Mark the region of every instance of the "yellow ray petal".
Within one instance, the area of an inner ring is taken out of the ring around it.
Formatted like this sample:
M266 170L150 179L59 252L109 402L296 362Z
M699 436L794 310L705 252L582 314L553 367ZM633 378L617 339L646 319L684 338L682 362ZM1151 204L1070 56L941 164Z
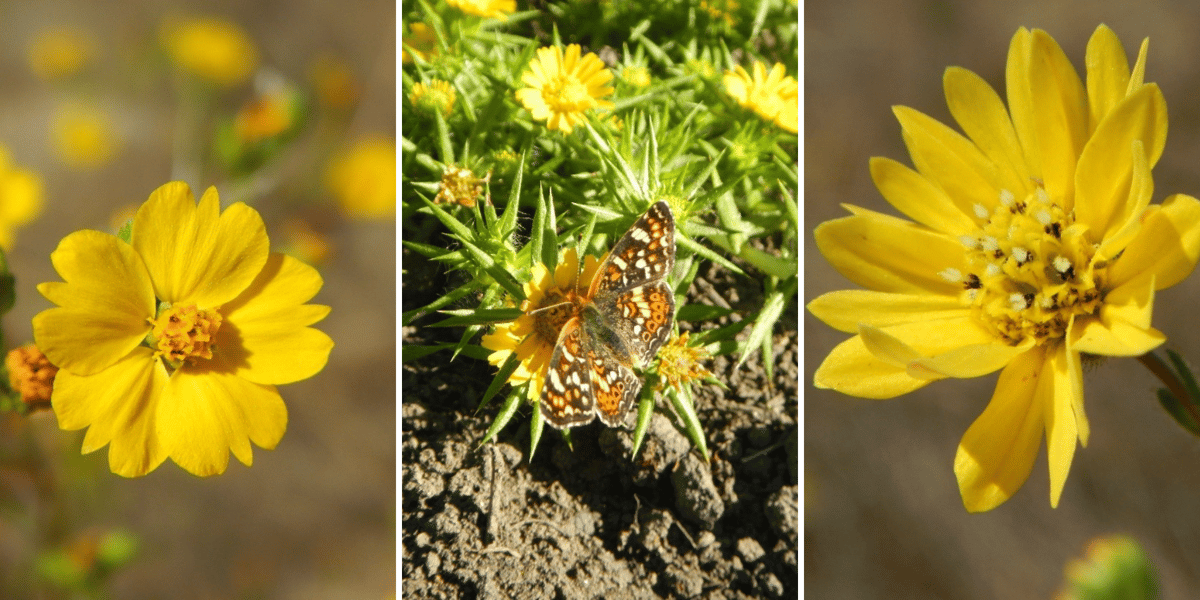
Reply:
M328 306L304 305L321 287L322 281L316 270L295 259L279 253L273 253L259 276L242 295L223 307L224 322L218 333L218 347L224 360L238 368L238 374L248 380L263 384L285 384L310 377L324 368L334 342L325 334L308 326L322 319L329 311Z
M1062 198L1070 210L1074 191L1076 162L1087 139L1087 98L1081 81L1065 54L1055 40L1044 31L1035 29L1030 36L1031 55L1028 67L1028 79L1016 84L1031 87L1032 112L1031 118L1041 161L1041 172L1045 187L1052 198ZM1028 141L1022 138L1023 146L1029 147Z
M954 467L964 505L969 512L988 511L1004 502L1022 486L1031 472L1040 445L1044 422L1043 412L1038 395L1039 381L1043 375L1045 359L1045 347L1037 346L1015 358L1000 374L995 391L985 410L968 429L961 441L956 454Z
M1106 120L1101 121L1080 156L1075 176L1077 199L1075 206L1077 221L1089 226L1096 234L1097 239L1102 239L1125 223L1131 214L1139 214L1144 206L1131 206L1128 193L1137 153L1143 150L1147 166L1152 168L1161 154L1167 131L1167 109L1165 101L1157 85L1151 84L1141 88L1117 105ZM1141 142L1141 148L1134 146L1135 142Z
M972 208L968 204L956 205L953 199L927 178L898 162L888 158L874 157L870 160L870 170L872 178L880 192L896 209L920 223L940 232L956 236L974 231L978 226L966 213Z
M1145 213L1141 230L1109 270L1110 286L1121 287L1139 277L1155 277L1157 289L1163 289L1174 285L1191 273L1200 257L1200 201L1190 196L1178 194L1166 199L1160 207L1153 206Z
M824 294L810 302L807 307L810 312L827 324L839 330L850 333L857 332L860 322L879 327L914 322L920 322L967 316L971 309L963 307L958 298L951 296L940 296L924 294L901 294L863 290L841 290Z
M88 376L77 376L60 369L55 381L52 403L61 428L71 430L88 427L82 446L82 452L90 453L110 443L109 461L112 472L125 477L141 476L151 471L164 461L167 455L158 441L155 429L155 418L158 398L167 380L166 373L149 348L139 348L104 371Z
M913 391L927 384L932 380L914 378L907 374L904 367L899 367L879 359L867 350L859 336L854 336L835 347L814 374L814 385L819 388L830 389L853 396L872 399L889 399Z
M1086 70L1086 82L1088 93L1091 126L1093 129L1126 94L1129 85L1130 71L1124 49L1115 33L1103 23L1094 32L1087 45L1085 60Z
M814 232L818 248L830 263L850 280L863 287L880 291L906 293L928 293L945 296L955 295L961 291L961 284L948 282L937 274L949 268L967 271L963 247L958 240L906 221L864 209L848 206L856 215L821 223Z
M52 264L65 281L44 283L37 288L45 297L59 306L40 313L33 318L34 337L39 347L53 364L79 375L91 375L108 367L138 346L151 328L147 320L155 315L155 299L147 270L131 247L113 236L96 231L84 230L67 235L51 255Z
M250 441L268 448L275 447L286 428L286 408L273 387L254 384L234 375L195 370L185 367L174 373L162 394L157 421L157 433L169 456L184 469L198 476L208 476L223 473L227 466L230 449L243 464L250 465L252 461Z
M965 133L996 166L1002 188L1013 192L1016 197L1021 198L1032 192L1030 173L1014 127L1001 98L990 85L975 73L959 67L949 67L944 74L943 84L948 106L953 116Z
M1078 354L1061 343L1047 358L1045 367L1039 381L1036 404L1040 404L1044 410L1050 480L1050 505L1057 508L1072 461L1078 439L1086 439L1081 430L1080 419L1086 422L1082 410L1083 403L1082 376Z
M246 288L262 268L269 251L265 227L258 213L244 204L236 203L221 213L216 188L209 188L197 206L187 185L178 181L159 187L138 211L134 219L132 243L145 262L155 286L156 296L171 303L193 303L203 308L215 307L235 297Z
M967 214L975 204L981 204L990 210L996 206L1000 191L1008 181L996 171L996 167L972 142L942 123L916 110L902 106L892 108L902 127L903 137L917 171L940 187Z

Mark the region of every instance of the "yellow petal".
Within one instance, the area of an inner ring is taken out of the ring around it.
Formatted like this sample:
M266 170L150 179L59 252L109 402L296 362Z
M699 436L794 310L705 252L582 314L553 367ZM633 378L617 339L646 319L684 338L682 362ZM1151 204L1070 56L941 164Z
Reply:
M1006 82L1014 125L1030 163L1031 175L1041 180L1052 198L1061 199L1069 204L1063 208L1071 209L1070 201L1074 196L1074 177L1076 161L1086 140L1088 105L1083 85L1061 48L1046 32L1039 30L1031 32L1022 29L1013 37L1007 67Z
M154 283L157 297L168 302L195 304L203 308L216 307L234 298L246 288L263 267L268 253L268 240L262 219L255 210L241 203L236 203L221 213L216 188L209 188L197 206L187 185L179 181L159 187L138 211L134 219L132 243L145 262Z
M1110 286L1120 287L1139 277L1155 277L1157 289L1163 289L1174 285L1191 273L1200 257L1200 201L1190 196L1179 194L1170 197L1159 207L1151 206L1143 218L1143 224L1137 235L1109 270Z
M1088 218L1094 222L1089 227L1102 233L1103 241L1093 260L1108 260L1118 255L1136 236L1142 227L1142 219L1152 198L1154 189L1152 177L1142 142L1135 139L1131 144L1131 152L1133 158L1131 179L1126 200L1114 204L1120 207L1108 216L1102 216L1099 211L1090 211Z
M823 294L809 303L806 308L815 316L836 329L850 333L857 332L860 322L880 327L919 321L939 320L949 318L967 316L971 310L962 306L958 298L951 296L940 296L925 294L901 294L863 290L842 290Z
M912 378L934 380L948 377L970 378L988 374L1005 366L1012 358L1030 348L1035 341L1031 340L1020 346L1009 346L974 324L970 316L938 322L931 321L918 324L918 328L906 327L893 327L886 330L864 324L859 326L859 333L867 350L881 360L893 366L904 368ZM923 353L891 333L892 330L915 341L939 349L928 353ZM930 339L940 332L943 339L930 345Z
M976 203L991 209L997 204L1000 190L1006 183L1005 178L996 172L996 167L973 143L949 127L926 115L908 107L899 106L892 108L902 127L904 139L915 167L923 175L936 184L967 214Z
M907 374L904 367L899 367L879 359L866 349L860 336L854 336L835 347L814 374L814 385L819 388L830 389L856 397L875 399L889 399L915 390L927 384L932 380L914 378Z
M286 408L274 387L254 384L234 375L195 370L185 367L174 373L163 392L159 407L156 432L168 455L184 469L198 476L208 476L222 473L226 470L230 449L241 462L247 465L252 463L250 440L264 448L273 448L281 438L286 427L287 417Z
M1161 154L1167 131L1167 109L1165 101L1157 85L1151 84L1143 87L1117 105L1106 119L1101 121L1080 156L1075 177L1077 198L1075 206L1077 221L1086 225L1101 239L1124 224L1131 214L1139 214L1145 206L1136 206L1129 202L1129 189L1134 166L1133 156L1140 152L1134 142L1141 142L1147 165L1152 169Z
M817 245L823 255L839 272L858 285L873 290L904 293L926 293L945 296L956 296L961 290L961 284L948 282L937 274L951 267L966 273L965 253L960 242L956 239L903 220L860 208L847 206L856 215L822 223L814 231Z
M979 227L966 213L972 208L968 205L957 206L951 197L924 176L894 160L881 157L875 157L870 160L870 170L873 181L887 201L904 214L934 230L956 236L975 231Z
M67 235L51 255L52 264L65 281L39 284L38 290L49 300L60 306L41 312L33 318L35 342L53 364L79 375L90 375L105 369L137 347L150 329L148 321L155 313L155 299L147 270L131 247L113 236L96 231L84 230Z
M237 298L221 308L225 320L218 332L217 347L223 361L237 368L238 375L259 384L284 384L308 378L324 368L334 342L324 333L308 326L324 318L330 307L302 304L314 296L323 283L316 270L293 258L279 253L273 253L257 279Z
M166 459L167 454L159 443L155 430L155 420L158 398L167 380L167 374L149 348L139 348L105 370L90 376L78 376L61 369L55 379L52 406L62 429L73 430L89 427L82 445L82 452L89 453L109 444L109 462L112 472L125 477L141 476L153 470Z
M1102 120L1117 103L1125 97L1129 84L1130 72L1124 49L1115 33L1103 23L1095 30L1088 43L1085 57L1086 75L1090 114L1090 121L1093 127Z
M1141 356L1165 342L1165 335L1150 326L1155 289L1155 280L1152 275L1149 279L1140 278L1108 293L1098 318L1078 319L1072 326L1072 348L1078 352L1107 356Z
M1040 381L1049 377L1045 373L1045 347L1036 346L1027 352L1015 358L1000 374L995 391L985 410L968 429L961 441L956 454L954 467L964 505L969 512L988 511L1003 503L1023 485L1031 472L1040 445L1044 422L1043 411L1039 395Z
M944 74L943 86L950 111L965 133L996 167L999 178L996 182L1001 188L1013 192L1016 197L1023 197L1033 190L1025 157L1008 112L999 96L990 85L975 73L959 67L949 67Z
M1060 344L1049 355L1038 386L1039 403L1043 406L1046 432L1050 481L1050 503L1052 507L1057 507L1072 462L1077 440L1087 437L1081 434L1080 419L1086 422L1083 413L1082 375L1078 355L1064 344Z

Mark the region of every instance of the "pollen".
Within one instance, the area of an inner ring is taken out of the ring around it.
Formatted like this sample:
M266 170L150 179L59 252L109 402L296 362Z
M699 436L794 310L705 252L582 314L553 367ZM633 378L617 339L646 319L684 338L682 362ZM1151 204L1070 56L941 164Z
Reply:
M946 281L965 283L959 300L971 309L979 322L1009 344L1016 345L1032 338L1039 344L1061 339L1075 317L1096 314L1103 302L1103 264L1094 264L1095 246L1086 229L1075 225L1073 212L1067 210L1040 185L1028 196L1019 199L1006 189L1000 192L999 202L983 217L980 204L972 207L973 214L985 222L978 229L960 237L965 253L965 268L946 268L937 274Z
M223 319L216 310L199 308L194 305L176 305L163 310L154 321L151 336L155 339L154 347L173 365L179 366L186 361L194 363L197 359L212 360L216 336Z

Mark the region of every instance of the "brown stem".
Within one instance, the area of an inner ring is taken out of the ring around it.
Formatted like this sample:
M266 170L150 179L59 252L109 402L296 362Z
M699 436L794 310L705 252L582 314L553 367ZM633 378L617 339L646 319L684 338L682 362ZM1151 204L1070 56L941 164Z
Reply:
M1151 352L1138 357L1139 361L1151 371L1168 389L1177 399L1196 425L1200 426L1200 411L1195 404L1194 400L1177 376L1173 373L1165 362L1155 354Z

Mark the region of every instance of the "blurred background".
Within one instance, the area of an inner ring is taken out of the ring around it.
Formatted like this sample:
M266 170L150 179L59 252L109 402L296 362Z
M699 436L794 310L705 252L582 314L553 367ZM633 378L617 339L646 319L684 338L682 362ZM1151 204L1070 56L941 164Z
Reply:
M1092 433L1088 449L1078 449L1058 509L1050 509L1045 445L1028 481L1011 500L989 513L971 515L963 508L952 468L958 441L989 401L997 376L935 382L917 392L888 401L861 400L809 386L805 398L805 587L809 597L828 599L913 598L1051 598L1062 582L1064 566L1098 536L1125 533L1143 546L1159 570L1165 598L1194 598L1200 583L1200 444L1162 410L1153 394L1159 383L1134 360L1109 360L1084 372L1086 407ZM1056 39L1082 76L1086 42L1101 22L1115 30L1133 64L1143 38L1150 38L1146 80L1159 83L1169 107L1169 135L1164 155L1154 171L1155 203L1176 192L1200 195L1200 45L1200 5L1184 1L1153 0L1136 4L1081 0L990 3L951 0L888 2L818 0L805 3L804 205L807 228L848 214L838 203L848 203L899 216L874 187L867 168L870 156L886 156L911 165L890 106L906 104L954 127L941 90L943 69L956 64L978 73L1003 96L1005 63L1010 39L1020 26L1044 29ZM1200 276L1157 294L1153 324L1168 336L1167 346L1200 365L1200 332L1194 327ZM825 262L810 235L806 238L805 302L830 291L855 287ZM847 337L805 313L805 376L808 382L828 351Z
M196 196L216 184L224 206L243 200L262 212L274 250L288 252L319 268L326 284L312 302L332 306L331 315L316 325L337 343L323 372L308 380L279 388L289 410L288 430L275 451L255 448L253 468L233 460L225 474L206 479L195 478L168 461L146 477L129 481L108 472L107 448L81 457L82 432L59 432L53 414L0 415L0 598L383 598L395 596L395 113L396 7L393 0L218 2L88 1L0 2L0 181L19 181L17 186L0 185L0 227L15 227L7 256L16 280L17 306L3 319L6 349L32 340L31 316L51 305L34 290L39 282L58 280L48 257L64 236L83 227L113 232L155 188L176 178L188 182Z

